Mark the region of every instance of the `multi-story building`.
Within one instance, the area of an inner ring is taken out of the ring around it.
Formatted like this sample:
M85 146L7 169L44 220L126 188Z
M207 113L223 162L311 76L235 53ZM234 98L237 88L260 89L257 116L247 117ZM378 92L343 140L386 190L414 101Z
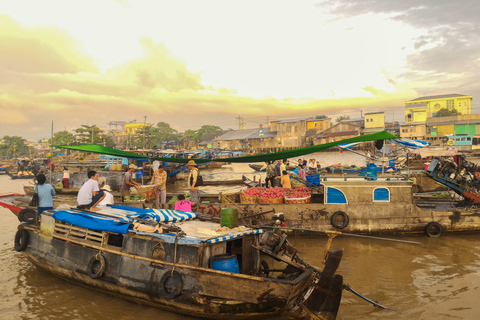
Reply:
M449 94L447 95L441 95L421 97L405 102L405 124L401 126L400 136L404 138L419 139L426 139L431 133L431 129L427 131L427 119L434 118L440 109L455 109L463 115L471 115L472 96L459 94ZM438 120L446 117L439 117Z
M405 123L416 122L424 122L429 118L434 117L439 110L444 108L449 109L455 109L464 115L471 114L472 96L459 94L450 94L446 95L441 95L421 97L405 102Z
M313 117L305 117L303 118L295 118L275 120L269 122L269 126L270 132L276 132L279 143L279 147L284 148L296 148L300 147L305 146L305 134L308 129L307 124L308 122L313 120Z

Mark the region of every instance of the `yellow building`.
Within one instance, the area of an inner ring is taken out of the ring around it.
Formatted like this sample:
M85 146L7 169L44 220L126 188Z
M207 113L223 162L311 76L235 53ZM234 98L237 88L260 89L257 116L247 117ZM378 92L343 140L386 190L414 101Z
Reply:
M433 117L441 108L455 109L464 115L471 114L472 96L457 94L450 94L446 95L442 95L421 97L405 102L405 123L418 122L425 122L429 118Z
M366 113L364 116L364 125L363 134L367 134L376 132L384 130L385 126L385 113L383 112L373 112L371 113Z
M136 123L132 123L134 124L126 124L124 127L124 132L126 132L128 134L133 134L137 133L137 131L141 130L143 133L143 129L144 125L146 127L152 126L152 124Z
M329 128L332 126L331 123L331 119L329 118L325 119L318 119L308 120L307 123L307 130L314 129L316 129L318 134L319 133Z

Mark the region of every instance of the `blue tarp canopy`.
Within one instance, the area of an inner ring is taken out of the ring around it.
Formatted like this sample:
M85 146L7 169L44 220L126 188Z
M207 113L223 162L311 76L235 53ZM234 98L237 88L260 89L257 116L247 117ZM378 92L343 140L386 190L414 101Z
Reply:
M117 205L119 206L106 207L99 211L75 210L76 209L55 211L53 218L73 225L98 231L103 231L126 234L132 222L137 221L147 223L170 223L188 220L197 217L197 213L165 209L143 209Z

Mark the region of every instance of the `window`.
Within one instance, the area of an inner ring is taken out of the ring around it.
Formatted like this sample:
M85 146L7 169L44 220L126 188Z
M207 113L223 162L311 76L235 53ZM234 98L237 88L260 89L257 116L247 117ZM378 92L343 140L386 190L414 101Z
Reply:
M327 187L326 202L326 203L333 204L347 204L347 201L345 196L342 191L332 187Z
M460 107L461 106L461 102L459 102L458 106Z
M446 101L447 103L447 108L454 108L454 100L448 100Z
M366 119L367 124L369 121L369 119Z
M389 202L390 200L390 193L388 189L386 188L375 188L373 192L373 201L376 202Z

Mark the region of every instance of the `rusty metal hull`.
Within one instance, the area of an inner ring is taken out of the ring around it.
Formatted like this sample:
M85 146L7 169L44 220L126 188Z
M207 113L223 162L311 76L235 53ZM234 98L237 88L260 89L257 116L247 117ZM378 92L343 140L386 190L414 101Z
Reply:
M98 290L142 304L156 307L173 312L209 319L260 319L285 313L298 298L311 287L318 275L315 270L307 268L293 280L285 280L238 274L189 265L181 262L198 258L199 247L194 246L184 246L179 252L179 263L171 263L173 244L161 244L164 260L158 259L152 253L159 247L159 242L145 236L124 236L121 247L111 245L104 239L96 241L88 240L75 240L75 237L66 237L43 231L32 225L21 225L20 229L28 230L29 237L28 244L23 252L27 258L37 266L62 278ZM98 278L92 278L91 261L100 254L105 262L103 271ZM335 319L341 295L341 288L332 305L337 309L325 315L324 319ZM173 294L166 281L171 276L180 280L174 284ZM336 275L336 288L341 287L341 276ZM179 284L181 290L176 290Z

